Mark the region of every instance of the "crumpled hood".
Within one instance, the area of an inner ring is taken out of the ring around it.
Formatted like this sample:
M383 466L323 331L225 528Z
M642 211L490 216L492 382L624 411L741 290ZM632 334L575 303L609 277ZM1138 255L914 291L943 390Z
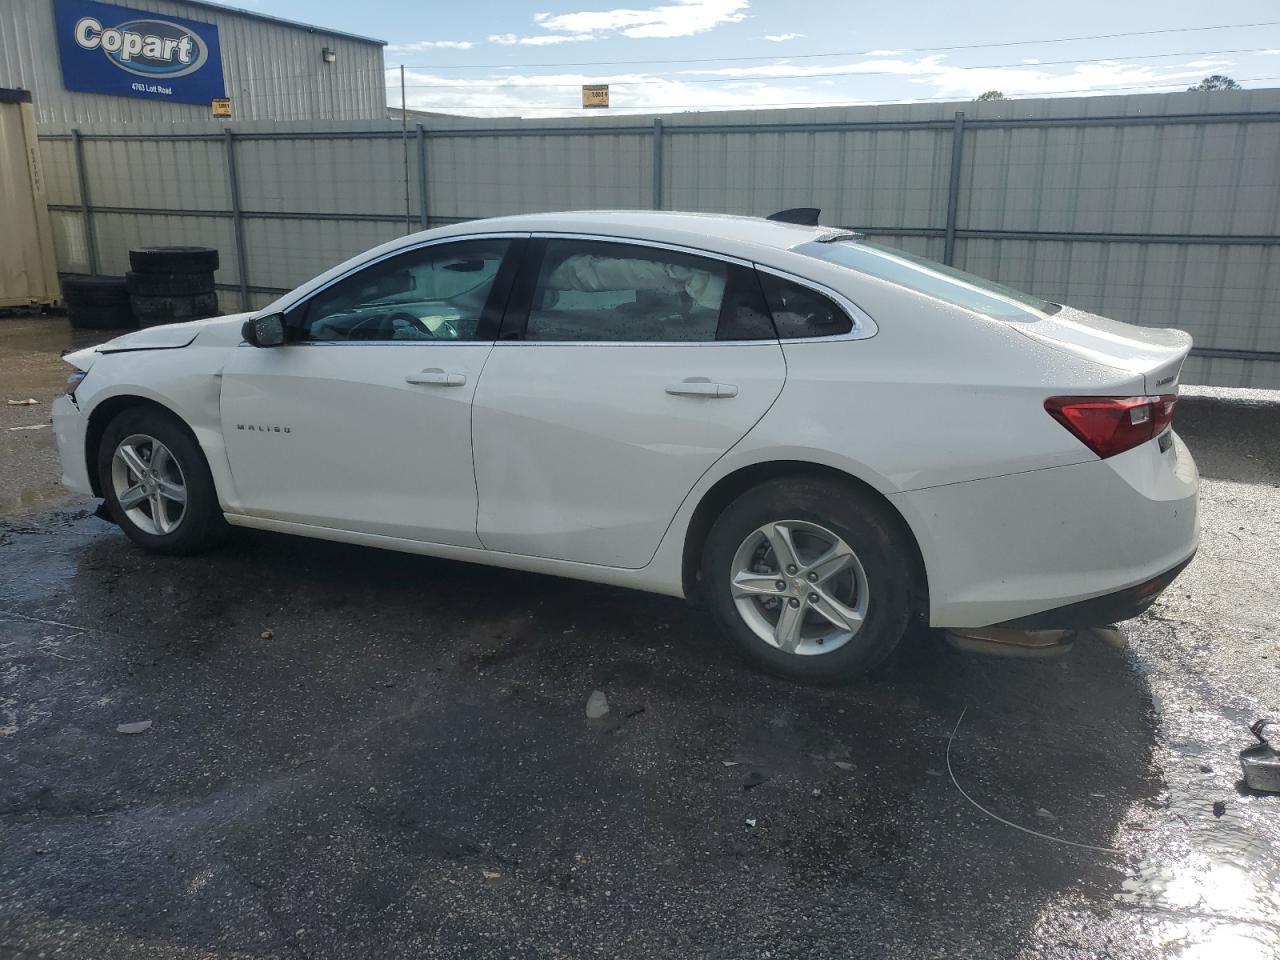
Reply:
M63 360L86 372L98 356L112 353L145 350L176 349L188 346L198 339L211 345L232 345L239 343L242 324L254 312L248 312L156 326L124 334L99 345L64 355Z

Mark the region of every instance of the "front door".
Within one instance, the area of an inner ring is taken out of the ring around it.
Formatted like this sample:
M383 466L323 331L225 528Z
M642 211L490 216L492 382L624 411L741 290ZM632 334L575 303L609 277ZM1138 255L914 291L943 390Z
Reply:
M783 357L751 266L660 247L566 238L534 242L499 341L488 360L475 397L474 434L480 539L489 550L636 569L648 563L684 497L708 468L751 429L778 396L786 376Z
M289 343L273 348L239 347L224 370L221 393L221 419L236 495L247 515L452 545L476 546L476 499L471 442L472 401L510 285L512 239L490 238L436 243L380 260L321 289L288 313Z

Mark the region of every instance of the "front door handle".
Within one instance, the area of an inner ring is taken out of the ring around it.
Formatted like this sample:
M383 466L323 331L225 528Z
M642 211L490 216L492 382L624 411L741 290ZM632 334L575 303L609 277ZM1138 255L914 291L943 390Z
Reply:
M731 398L736 396L738 392L737 386L733 384L714 382L704 377L691 377L677 383L668 384L665 389L667 394L675 396L687 396L711 398Z
M452 387L466 385L466 375L459 373L446 373L442 368L430 368L419 372L409 374L405 377L406 383L445 386Z

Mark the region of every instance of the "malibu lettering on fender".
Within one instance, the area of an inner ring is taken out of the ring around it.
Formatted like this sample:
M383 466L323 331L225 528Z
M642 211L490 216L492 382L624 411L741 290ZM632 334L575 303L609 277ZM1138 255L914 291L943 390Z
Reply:
M291 428L287 426L268 426L248 424L237 424L237 430L251 432L274 433L282 433L287 434L291 433Z
M217 29L216 25L84 0L54 0L64 84L68 89L122 96L137 96L204 104L225 94Z

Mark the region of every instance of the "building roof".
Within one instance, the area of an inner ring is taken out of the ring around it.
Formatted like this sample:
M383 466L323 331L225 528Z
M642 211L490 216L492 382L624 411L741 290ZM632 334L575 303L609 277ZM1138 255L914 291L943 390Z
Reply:
M327 35L379 46L387 46L387 41L291 20L224 4L211 2L207 0L169 0L172 2L213 11L224 14L229 14L304 30L313 33Z

